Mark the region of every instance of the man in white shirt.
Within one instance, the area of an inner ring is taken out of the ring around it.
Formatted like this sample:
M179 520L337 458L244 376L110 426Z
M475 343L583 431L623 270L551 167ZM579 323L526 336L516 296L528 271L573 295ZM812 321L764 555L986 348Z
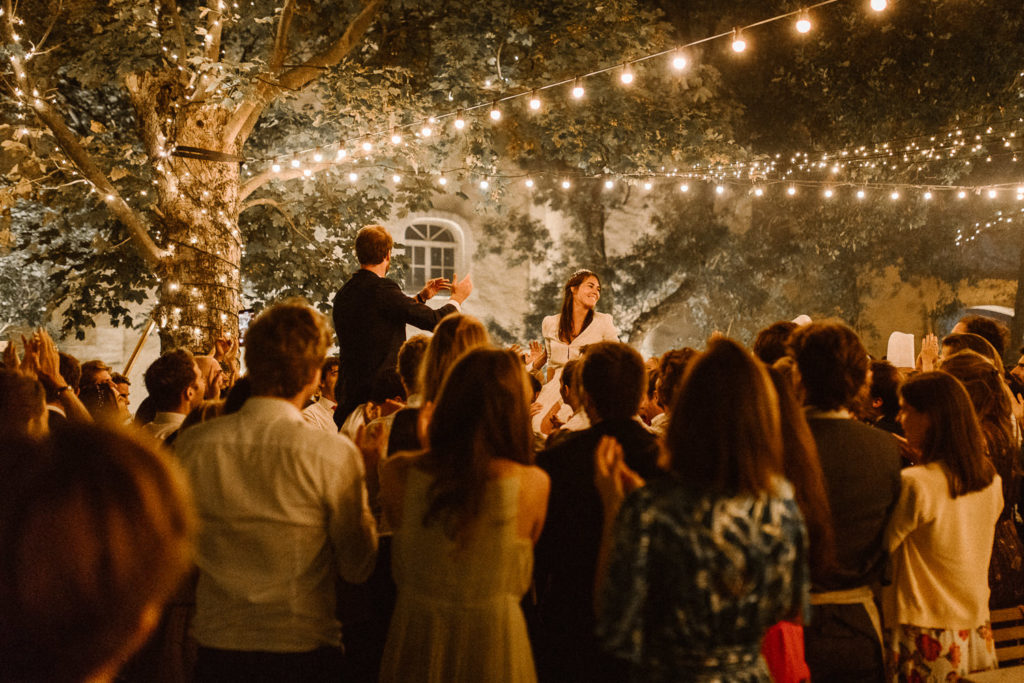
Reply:
M197 562L199 569L193 635L200 645L196 669L196 681L342 681L341 626L335 616L335 583L337 575L351 582L362 582L374 568L377 546L376 527L367 502L362 455L348 438L313 428L302 419L301 408L318 387L320 370L331 337L325 317L303 303L282 303L267 310L253 324L246 337L246 361L253 394L239 412L192 427L179 438L176 450L191 483L201 524Z
M338 427L334 420L334 414L337 404L335 400L335 390L338 378L339 356L334 356L327 359L321 368L320 381L318 389L319 398L303 410L303 417L307 422L320 429L334 433L339 432Z
M144 374L144 380L147 391L156 408L156 414L153 420L143 427L158 440L165 441L177 432L188 413L202 402L205 394L205 383L192 354L184 349L177 349L163 354L147 368Z

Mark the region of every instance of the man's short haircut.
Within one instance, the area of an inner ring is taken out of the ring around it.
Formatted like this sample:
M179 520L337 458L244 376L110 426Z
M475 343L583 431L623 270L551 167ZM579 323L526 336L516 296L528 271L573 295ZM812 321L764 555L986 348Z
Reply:
M658 373L659 377L657 391L659 404L668 412L671 410L672 404L688 368L702 353L690 347L685 347L680 349L674 349L667 352L661 357Z
M355 240L355 248L358 261L361 265L376 265L381 263L387 258L393 247L393 238L385 227L378 225L368 225L359 230Z
M424 334L417 334L407 339L399 349L397 357L397 371L408 394L418 393L420 389L418 382L421 364L429 344L429 337Z
M643 358L636 350L626 344L618 342L601 342L587 346L580 371L581 385L589 403L601 420L618 419L628 419L637 414L645 388L645 371Z
M382 372L375 378L368 397L369 401L379 405L384 403L389 399L396 399L405 400L405 389L402 383L400 376L395 368L389 368Z
M8 438L0 441L0 657L3 680L32 681L86 681L120 657L127 657L148 610L160 609L173 594L191 565L195 522L185 481L170 459L125 432L72 423L45 439Z
M91 360L82 364L81 371L80 386L96 383L96 377L103 372L110 372L112 368L100 360Z
M895 420L899 411L899 388L902 382L899 370L890 362L886 360L875 360L870 362L871 374L870 394L873 399L880 399L882 403L879 409L883 417L889 420Z
M197 380L194 356L186 349L176 349L163 354L148 367L144 374L144 381L147 391L157 412L166 412L178 408L182 394Z
M838 321L812 322L795 330L789 339L790 351L796 360L805 394L805 403L822 410L834 410L847 406L865 384L869 362L869 357L857 334L849 327Z
M948 356L962 351L969 350L981 355L998 367L1002 367L1002 359L996 348L984 337L978 334L970 333L953 333L942 338L941 345L948 349Z
M787 342L793 331L798 327L796 323L789 321L778 321L759 331L753 344L752 351L763 363L770 365L787 354Z
M1007 327L995 319L985 316L972 314L961 318L958 322L966 327L968 333L976 334L984 338L994 347L1000 358L1004 355L1009 332Z
M334 369L337 369L340 365L340 359L338 355L328 356L321 366L321 373L322 375Z
M112 379L115 384L121 384L132 385L129 379L126 375L119 373L112 373Z
M59 372L65 381L71 388L71 390L76 392L80 389L81 371L81 366L78 360L69 354L63 352L59 352Z
M289 398L297 394L316 377L323 363L333 335L324 316L302 301L293 299L271 306L258 316L246 334L245 359L254 396L269 396Z

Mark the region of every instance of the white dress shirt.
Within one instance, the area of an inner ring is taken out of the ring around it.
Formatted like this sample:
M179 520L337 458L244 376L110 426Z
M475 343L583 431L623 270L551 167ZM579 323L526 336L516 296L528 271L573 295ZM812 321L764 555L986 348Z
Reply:
M281 398L251 397L239 412L203 423L182 433L175 446L190 481L201 523L197 557L199 572L193 635L202 646L231 650L282 652L301 652L341 643L340 625L335 617L335 574L354 582L365 580L374 567L377 543L376 528L368 505L362 458L351 440L307 425L297 407Z
M165 440L173 433L180 428L187 415L175 412L156 412L154 420L144 425L144 429L148 431L153 437L161 441Z
M336 433L340 430L334 420L334 412L337 406L336 402L326 397L322 396L319 400L308 406L303 411L303 417L307 422L316 427L325 431Z

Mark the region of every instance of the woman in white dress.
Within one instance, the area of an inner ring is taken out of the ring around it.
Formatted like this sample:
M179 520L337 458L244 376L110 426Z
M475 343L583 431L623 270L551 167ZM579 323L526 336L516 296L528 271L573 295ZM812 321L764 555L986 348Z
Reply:
M600 313L594 310L601 295L601 285L596 273L581 268L572 274L563 289L563 300L560 314L545 317L541 325L548 365L547 377L549 382L567 362L579 358L585 346L603 341L618 341L618 332L610 314Z

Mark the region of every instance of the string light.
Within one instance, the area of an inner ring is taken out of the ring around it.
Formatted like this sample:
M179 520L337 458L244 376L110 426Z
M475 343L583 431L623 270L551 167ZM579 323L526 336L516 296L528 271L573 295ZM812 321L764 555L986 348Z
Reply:
M798 32L802 34L806 34L811 30L812 26L810 19L809 12L804 8L799 15L795 27Z
M568 190L571 186L571 182L567 179L566 179L562 181L561 186L562 188Z
M535 184L532 178L528 178L525 180L525 184L527 188L533 188Z
M420 131L420 135L425 138L430 137L433 131L429 124L425 124Z
M787 194L790 196L794 196L796 193L796 187L792 186L789 186L787 190Z
M498 107L497 102L494 102L490 110L489 115L492 120L496 122L502 118L502 114L501 111Z
M724 194L725 190L725 187L721 185L716 185L715 190L716 194L720 195Z
M454 127L458 130L463 130L466 124L461 108L457 113L454 122Z
M887 0L870 0L870 8L876 12L880 12L886 9L888 4Z
M479 186L481 190L487 190L489 187L489 182L485 179L484 179L480 181Z
M585 92L579 77L574 80L574 84L571 93L574 99L580 99L584 96Z
M361 146L364 152L371 152L373 148L372 142L368 140L365 140L362 144Z
M673 54L672 61L672 66L675 70L680 71L686 68L687 64L687 60L681 50L677 49Z
M392 144L397 145L401 144L402 140L402 136L400 134L396 129L392 129L391 140Z
M348 175L348 180L353 183L357 181L358 179L358 174L355 172L350 172Z
M539 110L541 106L541 100L540 100L536 90L534 90L531 95L529 102L529 108L535 111Z
M624 63L620 77L621 82L626 85L632 84L634 80L634 75L629 65Z
M747 47L747 42L740 28L734 28L732 34L732 43L731 41L732 50L737 53L741 53L745 51Z
M397 184L401 182L401 176L395 173L392 177L393 182Z
M614 186L614 181L610 179L606 179L604 183L604 188L609 190L613 188Z

